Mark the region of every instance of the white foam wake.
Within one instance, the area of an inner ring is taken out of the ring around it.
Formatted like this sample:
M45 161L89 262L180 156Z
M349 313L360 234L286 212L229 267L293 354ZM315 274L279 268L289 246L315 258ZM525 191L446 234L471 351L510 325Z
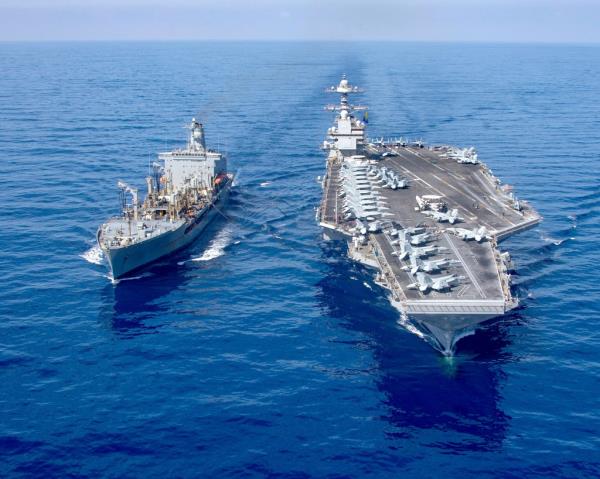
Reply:
M192 261L209 261L218 257L222 256L225 252L225 248L231 243L232 239L232 232L231 228L227 227L218 233L216 237L211 241L206 249L201 256L192 259Z
M103 264L104 257L102 251L98 245L95 245L79 256L90 263L94 264L99 265Z
M232 181L232 187L234 187L238 186L241 173L242 170L240 169L234 173L233 183Z
M424 333L414 326L410 321L406 312L401 310L400 318L398 318L397 323L411 333L417 336L422 339L426 338Z
M562 239L556 239L542 235L541 234L541 239L546 242L549 243L556 245L554 246L559 246L565 242L568 241L572 241L576 239L574 237L570 237Z
M262 188L269 186L272 182L270 181L260 182L260 187L264 187Z
M111 276L113 275L107 274L103 276L110 280L113 285L116 285L120 283L119 282L136 280L154 275L150 272L146 272L142 274L137 276L130 276L122 278L116 279Z

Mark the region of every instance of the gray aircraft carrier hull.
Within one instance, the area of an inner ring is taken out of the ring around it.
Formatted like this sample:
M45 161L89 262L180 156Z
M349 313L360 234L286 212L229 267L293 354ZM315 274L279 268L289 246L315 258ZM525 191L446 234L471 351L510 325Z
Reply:
M462 165L434 149L391 147L362 149L363 163L393 169L410 180L408 188L393 191L375 186L370 187L388 207L379 211L378 221L384 226L378 231L364 233L361 246L353 243L359 237L356 220L344 217L344 196L341 192L341 173L353 156L351 151L328 159L326 175L322 182L324 195L316 215L325 239L345 241L348 245L348 253L351 258L373 268L377 275L377 282L388 290L390 302L400 313L402 323L412 325L427 341L444 354L451 355L460 339L474 332L480 324L503 315L518 305L518 299L510 292L510 277L504 264L498 244L505 238L536 225L542 219L526 201L521 202L521 210L514 210L508 194L484 164ZM418 227L432 236L425 244L443 250L431 256L435 259L447 259L451 262L441 271L430 275L434 278L453 273L458 280L453 286L441 291L428 290L423 292L413 286L416 280L408 260L399 258L396 236L390 236L389 230ZM416 210L415 195L441 194L452 208L457 207L462 219L454 225L440 223ZM487 227L488 236L482 241L465 241L450 233L451 228L457 226L470 230L483 225ZM364 219L363 223L372 225L374 221ZM390 152L391 156L381 157L385 152ZM370 181L363 176L362 183Z
M128 246L107 249L103 250L110 267L112 279L118 279L124 277L157 260L186 247L195 241L228 201L231 186L229 182L226 187L220 192L216 201L198 214L195 224L183 221L180 227L144 241Z
M541 217L528 202L517 199L510 185L504 185L480 159L474 147L460 148L449 145L426 145L422 140L410 141L404 138L371 140L366 136L367 112L359 119L354 112L368 110L366 106L349 102L349 95L363 92L343 75L338 85L327 88L326 92L340 94L339 105L326 105L325 110L336 112L336 117L322 146L327 153L325 176L318 178L324 192L315 217L326 240L344 240L348 245L348 257L376 270L375 282L388 291L389 302L401 313L399 322L447 355L453 354L457 341L475 330L481 323L504 314L518 305L518 298L513 295L511 285L512 264L509 253L499 250L499 241L540 223Z

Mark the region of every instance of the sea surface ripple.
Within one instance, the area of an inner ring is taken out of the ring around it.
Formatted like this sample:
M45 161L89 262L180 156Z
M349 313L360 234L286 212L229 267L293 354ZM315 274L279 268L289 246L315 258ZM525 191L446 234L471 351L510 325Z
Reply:
M600 473L600 275L600 46L282 43L100 43L0 44L0 201L6 214L0 233L0 476L5 477L446 477L597 477ZM323 91L344 73L367 90L359 101L369 105L371 136L404 136L479 148L480 158L545 216L543 226L506 241L519 271L514 280L523 306L461 342L451 364L398 324L398 316L366 269L346 260L342 246L323 242L313 216L321 194L316 178L324 172L324 155L318 148L332 119L321 107L331 99ZM228 153L238 182L228 210L192 248L150 267L133 279L111 284L93 242L98 224L117 211L117 179L142 186L154 154L181 144L192 115L205 121L208 144Z

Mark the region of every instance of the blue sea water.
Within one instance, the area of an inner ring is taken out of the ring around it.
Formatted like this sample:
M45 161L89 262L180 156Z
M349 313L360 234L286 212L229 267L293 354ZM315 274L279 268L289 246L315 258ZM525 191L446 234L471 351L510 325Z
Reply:
M598 477L600 473L600 259L600 46L362 43L59 43L55 44L0 44L0 203L4 210L0 239L0 473L1 477L512 477ZM321 107L331 100L323 91L344 73L367 90L360 100L370 106L370 135L423 137L427 142L478 146L480 158L545 216L543 226L506 241L519 271L514 281L523 306L460 342L455 360L449 362L398 324L398 316L368 271L345 258L343 246L323 242L313 216L321 191L315 178L324 172L324 155L318 148L333 117ZM205 121L208 144L227 152L239 179L228 211L194 247L147 269L135 279L111 284L93 246L96 227L118 208L116 181L121 178L141 187L154 153L182 144L185 124L195 115Z

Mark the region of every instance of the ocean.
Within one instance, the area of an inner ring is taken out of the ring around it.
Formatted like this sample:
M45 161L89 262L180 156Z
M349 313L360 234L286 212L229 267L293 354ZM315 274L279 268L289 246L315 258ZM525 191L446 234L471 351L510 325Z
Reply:
M0 44L0 199L6 221L0 231L0 476L5 477L246 477L335 478L348 477L576 478L600 476L600 226L600 47L559 45L372 43L4 43ZM316 178L324 173L326 155L318 149L333 118L322 106L338 99L323 92L344 74L367 91L358 100L370 107L369 132L372 137L402 136L478 148L479 158L544 216L543 225L503 242L516 263L515 288L522 306L461 341L453 360L444 359L420 338L404 329L369 270L346 259L343 245L323 241L314 216L322 192ZM142 187L155 153L186 143L185 126L194 115L205 123L208 145L227 153L237 177L229 208L192 247L116 284L110 281L94 240L98 225L118 211L117 179Z

